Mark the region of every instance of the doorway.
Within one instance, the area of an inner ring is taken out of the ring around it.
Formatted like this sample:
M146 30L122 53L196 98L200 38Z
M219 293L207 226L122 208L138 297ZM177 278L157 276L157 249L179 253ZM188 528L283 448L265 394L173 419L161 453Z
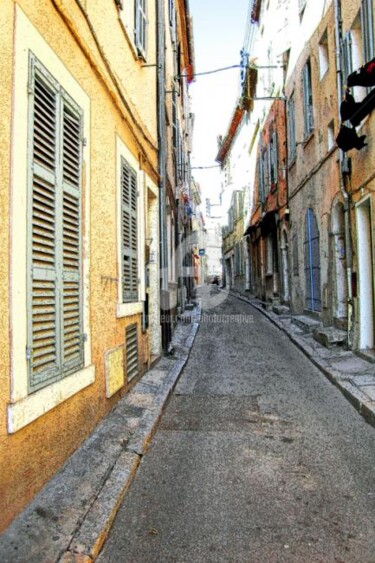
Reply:
M373 256L372 245L371 222L371 215L370 198L357 205L356 211L357 221L357 250L358 254L359 302L359 349L374 349L374 306L373 283Z
M334 318L338 320L343 319L347 319L347 297L348 299L346 272L346 266L345 262L346 258L345 239L345 232L344 205L340 202L334 206L332 213L332 225L334 268L333 276L335 281L335 285L333 314Z
M310 208L306 212L305 229L305 238L304 242L305 258L305 273L306 293L305 300L307 310L318 312L321 310L320 254L320 239L317 221L312 209Z

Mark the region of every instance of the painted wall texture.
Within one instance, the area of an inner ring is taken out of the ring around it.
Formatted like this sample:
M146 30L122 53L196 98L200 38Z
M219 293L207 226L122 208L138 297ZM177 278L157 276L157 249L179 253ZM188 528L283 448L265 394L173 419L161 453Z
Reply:
M156 75L155 67L142 68L144 64L156 62L155 5L149 2L146 61L140 58L134 45L134 26L127 11L120 12L113 1L42 0L38 2L3 0L0 13L1 32L0 137L0 335L2 346L0 373L0 455L1 462L0 487L0 529L4 529L16 515L89 434L99 421L128 389L126 362L123 387L107 400L105 360L108 351L122 348L126 357L125 327L135 323L138 331L139 376L149 366L150 358L160 354L158 291L151 291L152 337L141 329L141 311L146 292L145 270L146 266L145 237L153 239L154 250L158 248L158 227ZM18 253L25 254L25 217L20 209L26 209L27 178L27 118L28 96L27 63L30 50L73 98L76 94L83 109L85 143L83 149L82 192L84 328L86 335L84 368L76 378L74 373L60 381L30 394L24 377L27 372L26 346L25 263L16 260ZM119 208L121 201L119 162L122 155L136 172L139 195L137 234L138 238L139 278L138 301L133 303L121 303L121 228ZM158 288L157 262L154 262L153 280ZM20 201L19 209L11 208Z
M333 4L331 6L311 37L306 47L301 53L294 68L290 73L286 86L286 95L289 100L292 94L295 101L295 158L289 161L288 173L289 187L290 227L290 250L292 295L291 300L293 311L300 313L309 308L306 295L306 229L307 213L310 208L317 220L319 236L320 286L317 291L320 295L321 303L319 312L326 324L333 321L331 289L334 280L330 266L332 262L330 254L331 240L330 218L332 205L336 198L340 199L340 190L338 160L338 150L334 140L329 138L331 132L335 137L338 132L338 111L337 106L334 19ZM313 112L313 128L311 133L306 134L303 116L306 111L303 95L302 76L307 63L311 67L311 89ZM326 41L327 57L325 72L318 54L322 41Z
M347 180L347 189L351 198L350 213L351 233L353 248L353 270L352 274L353 302L353 316L352 337L353 347L357 349L375 348L374 330L374 312L372 296L374 291L375 270L374 253L374 201L375 179L374 169L375 141L375 117L372 112L357 128L358 135L366 135L366 146L358 152L355 148L348 152L347 156L350 160L350 168L351 172ZM350 33L352 38L352 47L353 71L365 63L362 42L359 34L361 1L357 0L342 4L343 35ZM352 93L359 102L365 93L353 87ZM368 23L374 28L374 21ZM367 217L369 223L365 225ZM369 252L365 251L368 245Z

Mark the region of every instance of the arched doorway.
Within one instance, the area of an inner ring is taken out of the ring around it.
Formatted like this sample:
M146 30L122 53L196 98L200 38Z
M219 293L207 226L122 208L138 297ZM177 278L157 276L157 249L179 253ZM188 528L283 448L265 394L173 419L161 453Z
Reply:
M305 225L304 254L305 256L305 304L307 309L312 311L321 312L321 293L320 270L320 240L318 227L316 219L312 209L310 208L306 212Z

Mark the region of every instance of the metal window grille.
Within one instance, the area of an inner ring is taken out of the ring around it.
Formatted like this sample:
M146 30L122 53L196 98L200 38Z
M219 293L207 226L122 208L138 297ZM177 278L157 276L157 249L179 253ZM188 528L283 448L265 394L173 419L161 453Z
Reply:
M82 156L82 112L34 55L30 54L30 82L31 90L29 109L29 182L28 205L28 289L27 293L28 317L27 354L30 392L41 388L82 367L83 363L83 333L81 267L81 178Z
M126 327L126 366L127 378L128 382L138 375L139 370L138 365L138 337L137 324L133 324Z

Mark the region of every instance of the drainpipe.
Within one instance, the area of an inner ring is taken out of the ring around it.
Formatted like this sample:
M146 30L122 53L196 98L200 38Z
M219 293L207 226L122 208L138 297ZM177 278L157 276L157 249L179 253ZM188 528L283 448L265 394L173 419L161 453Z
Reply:
M168 272L168 258L166 222L166 127L165 104L165 46L164 23L164 2L158 1L157 4L157 100L158 122L158 153L159 185L159 224L160 246L160 300L162 320L161 324L162 328L162 340L164 353L168 353L169 337L169 323L166 317L169 313Z
M348 346L351 349L353 342L353 303L352 280L352 267L353 261L351 235L350 210L350 197L346 189L345 183L344 160L345 158L343 150L339 149L339 162L340 188L344 201L345 246L346 252L346 269L348 297L347 301L348 307L348 326L347 330ZM334 0L335 24L336 61L337 83L338 105L338 111L343 98L342 77L341 45L342 39L342 25L341 0ZM341 121L341 117L339 113L339 121Z

